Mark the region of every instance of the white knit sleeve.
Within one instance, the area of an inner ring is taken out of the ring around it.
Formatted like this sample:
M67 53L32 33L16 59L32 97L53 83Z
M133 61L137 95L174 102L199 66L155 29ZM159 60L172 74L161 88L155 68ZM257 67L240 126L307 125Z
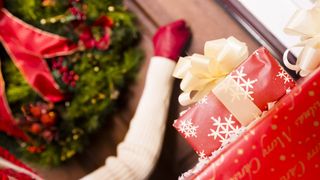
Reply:
M118 145L117 152L117 156L107 158L106 164L90 174L82 178L83 180L130 179L137 179L139 180L147 178L154 167L158 159L161 150L166 123L168 109L173 83L172 73L175 66L175 62L166 58L160 57L152 57L147 74L144 90L135 114L131 121L129 129L123 142Z

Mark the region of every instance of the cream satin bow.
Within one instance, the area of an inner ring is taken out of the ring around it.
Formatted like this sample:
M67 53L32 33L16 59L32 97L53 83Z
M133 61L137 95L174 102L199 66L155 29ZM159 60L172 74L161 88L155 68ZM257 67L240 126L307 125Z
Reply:
M290 48L285 51L283 58L284 64L290 69L295 71L301 75L302 77L306 76L317 68L320 64L320 0L318 0L313 8L308 10L297 10L288 23L284 30L287 34L291 35L300 36L301 42ZM287 57L290 50L296 47L303 47L302 51L299 56L297 60L296 64L292 64L289 62Z
M196 102L209 93L215 86L218 83L223 79L233 70L245 60L248 56L248 50L246 44L239 41L235 37L230 37L227 39L220 39L206 42L204 50L204 56L199 54L194 54L191 56L185 57L181 57L178 62L174 71L173 76L182 80L180 87L184 92L179 96L179 101L181 105L188 105Z

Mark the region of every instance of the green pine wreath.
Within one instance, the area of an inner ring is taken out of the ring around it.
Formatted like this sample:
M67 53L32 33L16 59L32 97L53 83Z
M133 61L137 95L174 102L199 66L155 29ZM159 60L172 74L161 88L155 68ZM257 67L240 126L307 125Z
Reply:
M46 59L53 75L60 87L68 97L65 101L54 104L43 100L27 83L7 55L1 58L3 75L6 83L6 95L11 108L20 126L32 140L26 143L16 140L19 151L23 156L32 161L47 165L57 165L69 159L84 149L89 134L95 131L105 122L116 107L117 100L122 91L135 76L143 57L141 50L136 47L139 37L139 33L134 23L134 17L123 5L122 0L5 0L4 5L11 13L27 23L46 31L66 37L78 45L81 40L81 26L89 27L94 39L100 39L105 32L99 27L93 25L96 20L105 16L111 25L108 30L110 34L110 40L107 48L88 47L84 44L80 51L68 56L63 56L50 59ZM0 141L9 142L8 137L1 133ZM1 48L1 54L5 54L5 50ZM8 146L8 142L4 147Z

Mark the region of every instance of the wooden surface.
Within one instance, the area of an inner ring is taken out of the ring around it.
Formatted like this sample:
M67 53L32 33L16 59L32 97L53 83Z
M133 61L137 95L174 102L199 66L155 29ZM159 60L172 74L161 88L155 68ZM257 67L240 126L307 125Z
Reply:
M111 119L106 120L108 122L104 128L92 137L91 145L82 154L60 167L54 168L46 168L33 166L41 175L47 179L71 180L79 178L99 167L104 164L105 158L115 154L116 150L116 146L125 136L129 124L137 105L143 89L146 71L149 63L149 59L152 55L152 37L157 27L178 19L185 19L192 30L193 36L190 49L184 54L203 53L203 46L206 41L230 36L234 36L247 43L250 53L260 45L235 21L213 0L130 0L124 1L128 8L135 13L138 19L137 25L141 28L142 38L140 45L145 51L146 57L145 61L140 70L136 83L131 86L128 100L121 110ZM183 109L177 103L177 99L179 92L179 82L175 82L174 92L171 101L170 109L163 148L159 161L150 179L176 179L180 174L193 166L197 159L196 155L190 147L178 133L172 127L173 120L177 117L178 112Z

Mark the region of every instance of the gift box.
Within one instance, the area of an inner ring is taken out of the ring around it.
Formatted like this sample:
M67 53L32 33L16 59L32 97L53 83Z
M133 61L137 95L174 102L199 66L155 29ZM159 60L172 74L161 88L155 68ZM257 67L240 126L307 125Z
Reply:
M189 172L186 179L233 179L267 179L278 179L282 180L295 179L319 179L320 161L320 72L320 68L315 73L304 79L287 95L282 98L263 118L234 141L228 145L215 157L210 162L195 173Z
M260 116L263 111L267 110L269 104L278 100L295 86L295 82L284 70L266 49L262 47L256 51L225 78L215 85L211 91L176 120L173 125L200 156L209 156L222 145L226 145L232 136L241 132L242 128L248 125L252 121Z

